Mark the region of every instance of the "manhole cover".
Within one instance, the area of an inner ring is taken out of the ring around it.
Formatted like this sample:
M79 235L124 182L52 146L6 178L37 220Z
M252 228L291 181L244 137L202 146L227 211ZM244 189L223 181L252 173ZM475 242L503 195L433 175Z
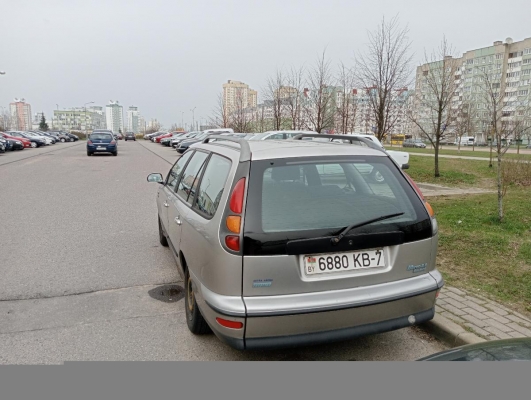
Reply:
M148 291L149 296L157 300L162 301L168 303L173 303L178 301L184 298L184 289L177 285L166 285L160 286L155 288Z

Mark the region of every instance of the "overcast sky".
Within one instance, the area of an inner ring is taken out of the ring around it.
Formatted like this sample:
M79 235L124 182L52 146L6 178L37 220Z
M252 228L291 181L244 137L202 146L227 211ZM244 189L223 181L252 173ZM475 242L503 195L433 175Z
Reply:
M0 0L0 70L7 73L0 76L0 106L6 107L15 97L24 98L31 104L33 113L43 110L48 117L58 104L60 108L81 107L90 100L103 107L110 100L118 100L123 106L136 105L145 119L156 118L167 128L173 123L180 123L183 111L185 124L191 122L194 107L196 120L210 116L223 83L230 79L243 81L260 92L267 78L279 68L312 64L324 47L334 66L341 61L351 65L355 52L363 51L367 40L367 30L373 30L384 15L390 18L398 13L401 22L408 25L416 64L421 61L424 50L436 47L444 34L459 53L472 49L489 46L495 41L511 37L516 41L531 37L530 9L529 0L513 0L508 3L490 0L447 0L441 1L419 0L270 0L257 2L244 0Z

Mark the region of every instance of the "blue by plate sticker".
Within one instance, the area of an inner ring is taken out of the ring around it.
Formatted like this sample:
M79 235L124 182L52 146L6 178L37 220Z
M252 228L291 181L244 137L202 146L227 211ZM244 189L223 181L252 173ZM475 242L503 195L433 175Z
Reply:
M260 279L256 280L253 280L253 287L257 288L264 287L269 287L272 285L273 279Z
M414 265L409 265L407 268L408 271L412 271L412 273L416 273L421 272L426 270L428 264L426 263L422 263L424 264Z

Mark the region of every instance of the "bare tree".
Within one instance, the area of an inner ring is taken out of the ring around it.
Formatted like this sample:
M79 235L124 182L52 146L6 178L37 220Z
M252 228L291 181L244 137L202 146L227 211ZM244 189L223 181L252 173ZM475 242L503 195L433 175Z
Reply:
M285 107L289 118L291 122L291 129L296 130L301 129L301 106L303 98L302 97L304 81L304 67L292 68L287 75L286 82L289 89L289 95L285 100Z
M180 125L176 123L173 123L170 127L170 132L179 131L181 131L185 129Z
M273 113L273 130L281 130L283 125L284 113L284 101L286 90L285 83L285 79L281 70L277 70L275 76L268 78L266 86L263 91L265 94L265 100L271 105Z
M228 128L230 124L229 109L225 99L223 93L219 93L217 101L216 106L213 112L213 116L210 119L211 124L218 127L223 128Z
M241 94L243 93L237 92L235 99L235 104L230 108L229 121L229 127L233 129L236 132L244 133L248 133L251 129L253 120L253 110L248 107L247 99Z
M531 113L531 98L529 90L518 90L518 82L507 82L503 73L496 70L489 70L485 67L478 67L479 81L477 88L479 92L477 99L478 103L478 109L483 111L484 118L484 126L491 131L491 144L494 148L497 160L497 184L498 206L498 220L502 223L504 216L503 200L506 193L508 182L504 181L502 170L502 160L509 147L509 140L520 137L530 129Z
M474 131L474 127L473 104L470 102L466 102L456 106L455 115L454 129L458 142L458 151L459 153L463 136L473 136Z
M375 134L381 142L385 135L391 132L397 121L398 117L397 113L392 111L396 96L400 94L399 90L408 87L412 82L410 77L412 56L410 50L411 43L408 37L408 27L401 28L397 16L388 21L384 17L374 32L368 32L369 43L366 53L358 56L356 62L356 75L359 87L368 89L370 112L375 124Z
M447 136L454 121L458 109L452 107L456 90L456 72L459 67L458 61L450 55L453 50L444 37L439 47L429 56L425 53L425 63L417 68L417 85L412 106L407 113L408 117L423 137L429 140L434 148L435 161L434 166L434 176L439 178L439 152L441 140Z
M354 94L355 79L352 69L348 68L342 63L341 63L337 80L339 86L341 87L339 95L339 102L337 105L337 112L339 121L336 125L337 130L342 133L345 134L353 130L354 121L356 116L357 104Z
M308 89L304 91L305 96L303 102L303 110L306 121L307 127L319 133L324 129L334 127L334 117L335 111L333 103L334 88L332 85L332 75L330 66L330 62L326 57L326 49L317 60L315 66L308 71L307 81Z

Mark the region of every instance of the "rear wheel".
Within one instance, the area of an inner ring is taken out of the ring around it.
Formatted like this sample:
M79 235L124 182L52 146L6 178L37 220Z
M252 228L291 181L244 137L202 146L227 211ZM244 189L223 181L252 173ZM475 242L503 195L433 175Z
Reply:
M59 140L63 143L67 141L63 138L62 138Z
M88 151L87 152L87 156L92 156L93 153Z
M168 243L167 239L164 235L162 228L162 224L161 223L160 218L158 219L159 233L159 241L162 246L167 247L168 247Z
M116 151L114 152L112 152L113 157L114 156L117 156L118 154L118 152Z
M36 142L31 142L31 146L32 148L36 148L38 146Z
M199 309L195 300L195 297L192 286L192 281L188 269L186 269L185 274L185 307L187 323L189 330L193 333L198 335L205 334L210 332L210 328L206 322Z

